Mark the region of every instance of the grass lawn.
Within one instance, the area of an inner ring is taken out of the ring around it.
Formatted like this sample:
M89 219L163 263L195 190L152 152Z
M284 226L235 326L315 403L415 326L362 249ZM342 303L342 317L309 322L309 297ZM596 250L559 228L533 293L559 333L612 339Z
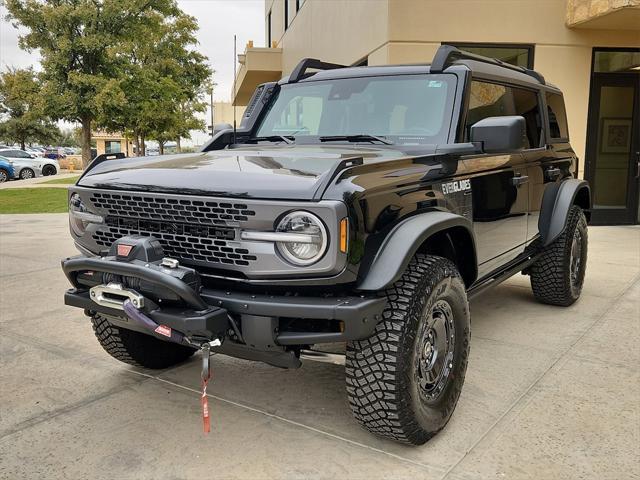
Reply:
M43 184L73 184L78 180L79 176L78 174L78 176L74 176L72 177L55 179L42 182L39 183Z
M68 212L67 188L17 188L15 189L6 189L0 190L0 214L48 213Z

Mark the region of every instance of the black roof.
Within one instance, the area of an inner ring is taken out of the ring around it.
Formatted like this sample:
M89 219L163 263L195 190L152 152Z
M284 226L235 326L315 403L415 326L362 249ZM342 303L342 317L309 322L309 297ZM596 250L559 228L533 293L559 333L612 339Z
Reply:
M509 64L496 59L481 56L464 52L450 45L443 45L438 50L431 64L422 64L350 67L331 63L325 63L316 59L303 59L296 67L289 76L281 80L281 84L331 79L396 74L436 73L453 72L463 70L471 71L473 76L496 81L516 84L548 90L559 91L556 87L546 82L543 76L538 72ZM307 73L307 69L319 69L317 73Z

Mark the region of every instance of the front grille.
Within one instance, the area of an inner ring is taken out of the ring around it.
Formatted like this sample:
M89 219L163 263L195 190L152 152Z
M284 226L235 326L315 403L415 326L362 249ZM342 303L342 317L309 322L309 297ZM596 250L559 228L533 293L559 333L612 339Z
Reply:
M230 265L247 266L258 258L246 249L229 246L228 240L234 240L234 230L215 227L211 227L126 218L107 217L105 226L100 228L92 235L98 245L108 247L116 240L124 236L131 235L153 236L159 240L167 256L188 262L201 262Z
M249 209L248 204L240 203L223 202L182 198L167 198L152 196L96 192L91 195L90 201L97 207L101 209L111 216L124 217L151 218L158 220L190 224L220 225L224 226L234 222L247 221L255 215L255 211Z
M235 239L235 230L228 226L247 220L256 214L246 204L181 198L98 192L93 192L90 198L92 204L106 214L105 225L98 228L91 236L100 247L110 247L115 240L127 235L155 236L160 242L167 256L189 263L193 262L233 266L247 266L258 258L247 249L230 245Z

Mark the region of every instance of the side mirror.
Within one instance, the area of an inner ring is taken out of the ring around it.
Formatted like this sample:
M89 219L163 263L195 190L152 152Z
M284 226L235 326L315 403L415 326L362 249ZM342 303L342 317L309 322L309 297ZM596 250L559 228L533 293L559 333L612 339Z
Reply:
M502 116L500 117L490 117L480 120L471 126L470 139L473 142L481 142L485 152L492 153L515 151L523 149L526 144L526 126L525 119L521 116Z

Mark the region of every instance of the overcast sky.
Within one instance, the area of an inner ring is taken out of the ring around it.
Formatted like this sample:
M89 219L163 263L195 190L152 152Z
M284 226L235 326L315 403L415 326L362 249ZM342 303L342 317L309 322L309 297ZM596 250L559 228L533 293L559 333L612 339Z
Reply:
M197 18L200 28L197 36L199 41L198 49L209 58L210 65L216 72L214 78L217 85L214 95L216 100L225 101L230 100L233 81L233 34L237 35L238 54L243 52L247 41L253 40L255 46L264 46L264 0L177 0L180 7L187 13ZM27 67L32 65L38 69L39 55L35 52L28 53L19 49L18 44L19 32L5 19L6 13L2 0L0 1L0 67L4 70L7 66L16 67ZM206 134L196 134L193 139L197 143L201 143Z

